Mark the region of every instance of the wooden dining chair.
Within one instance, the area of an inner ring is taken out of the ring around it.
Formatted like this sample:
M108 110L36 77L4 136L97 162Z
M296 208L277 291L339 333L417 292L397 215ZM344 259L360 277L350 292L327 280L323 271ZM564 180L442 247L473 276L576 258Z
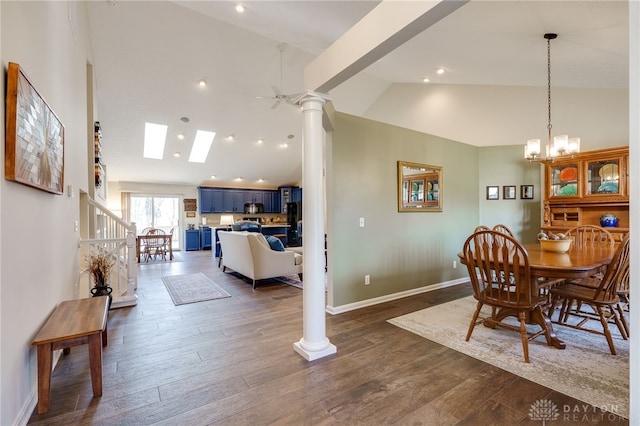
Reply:
M165 261L166 259L166 253L164 250L164 244L165 240L163 236L166 233L160 229L154 228L149 231L147 235L158 235L158 238L150 238L146 239L146 244L144 250L144 258L147 263L151 257L156 258L156 256L162 256Z
M594 225L581 225L571 228L564 234L572 239L574 244L581 248L590 247L614 247L614 237L609 231L602 227Z
M583 250L608 247L610 248L614 247L614 237L609 231L602 227L594 225L579 225L566 231L565 235L572 239L572 244ZM602 268L602 270L592 277L583 279L574 279L569 282L573 284L584 285L591 287L595 286L590 278L602 278L605 272L606 268ZM577 304L577 310L581 310L581 305L579 301L575 301L570 299L564 299L561 310L567 312L573 304Z
M492 306L492 316L481 321L490 327L500 326L520 332L525 362L529 363L528 341L544 334L548 342L551 342L548 330L543 328L534 334L527 333L526 320L534 310L540 318L545 318L542 308L547 298L539 295L534 281L531 277L528 254L524 247L514 238L494 230L479 230L468 237L463 246L463 258L468 270L474 297L478 303L471 320L465 340L469 341L473 331L478 322L478 318L483 305ZM511 316L516 317L519 321L519 327L502 320Z
M605 336L612 354L616 355L614 343L608 326L609 322L615 323L623 338L627 339L629 328L620 305L620 298L618 294L618 285L628 286L630 263L629 248L630 244L628 236L620 245L602 278L593 277L589 279L594 285L590 287L573 283L565 283L551 289L552 300L548 316L552 318L557 302L562 299L567 300L574 300L580 303L574 307L570 304L563 304L558 317L557 323L576 329ZM602 326L602 331L584 327L592 319L598 319ZM579 322L575 323L571 322L571 317L577 317ZM585 305L591 307L586 309Z
M496 224L492 229L496 231L504 233L512 237L514 237L514 235L510 228L505 225L501 224Z

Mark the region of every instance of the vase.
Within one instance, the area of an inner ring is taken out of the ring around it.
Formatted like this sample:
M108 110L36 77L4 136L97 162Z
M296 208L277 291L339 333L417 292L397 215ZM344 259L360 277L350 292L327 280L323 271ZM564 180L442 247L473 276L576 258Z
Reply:
M108 296L108 309L110 309L112 298L111 294L113 290L110 286L106 285L102 285L98 286L94 286L91 290L91 293L93 297L104 296Z
M618 224L618 218L614 215L610 213L606 213L600 217L600 222L601 226L606 227L616 227Z

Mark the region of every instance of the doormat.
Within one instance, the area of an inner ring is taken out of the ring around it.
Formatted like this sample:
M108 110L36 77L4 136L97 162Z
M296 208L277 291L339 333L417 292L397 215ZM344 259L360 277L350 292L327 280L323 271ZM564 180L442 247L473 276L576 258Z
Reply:
M211 280L201 273L188 274L171 276L163 276L162 279L169 294L173 300L174 306L193 303L203 301L230 297L230 294L228 293Z

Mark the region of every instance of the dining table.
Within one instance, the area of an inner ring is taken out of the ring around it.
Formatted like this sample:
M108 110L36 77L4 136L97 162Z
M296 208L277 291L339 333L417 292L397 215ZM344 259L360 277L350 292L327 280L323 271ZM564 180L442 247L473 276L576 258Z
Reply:
M141 259L141 246L143 240L156 240L162 238L164 245L169 248L169 259L173 261L172 241L173 237L172 233L161 234L157 233L149 233L147 234L143 234L137 235L136 240L136 244L137 262L140 263Z
M617 247L583 247L573 244L567 252L560 253L543 250L539 243L529 243L524 245L528 255L532 285L536 285L536 293L544 292L550 286L554 285L563 280L570 280L590 277L606 269L614 256ZM567 345L558 338L553 328L551 321L544 312L540 313L534 309L527 318L527 323L538 324L549 335L548 345L563 350ZM514 314L509 308L497 310L493 315L495 320L499 321ZM464 254L459 253L460 260L464 263Z

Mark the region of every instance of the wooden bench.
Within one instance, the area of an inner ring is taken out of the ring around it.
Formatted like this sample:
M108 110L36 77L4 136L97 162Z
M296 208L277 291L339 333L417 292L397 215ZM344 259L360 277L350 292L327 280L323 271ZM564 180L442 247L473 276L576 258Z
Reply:
M53 351L63 349L63 353L68 354L71 347L88 343L89 357L93 391L94 396L98 397L102 395L102 346L107 346L107 335L108 295L90 298L73 300L61 302L54 310L32 342L37 348L38 390L38 400L37 411L39 415L48 412L50 401L50 391Z

